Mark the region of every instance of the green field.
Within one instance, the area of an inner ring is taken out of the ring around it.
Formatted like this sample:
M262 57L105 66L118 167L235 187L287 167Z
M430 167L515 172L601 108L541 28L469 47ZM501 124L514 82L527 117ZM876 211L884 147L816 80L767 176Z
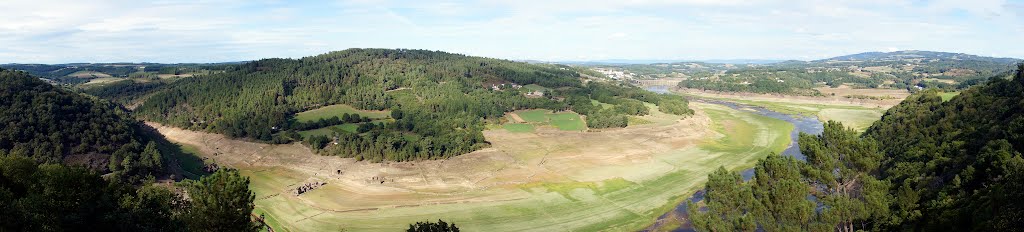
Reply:
M101 85L119 81L124 80L126 79L122 78L112 77L107 76L109 77L105 77L95 78L90 80L86 83L82 84L85 85Z
M614 105L606 103L601 102L596 100L591 99L591 103L596 106L601 106L603 108L610 108L614 106Z
M533 131L536 126L552 126L560 130L567 131L579 131L586 130L586 123L582 119L579 114L572 112L566 112L554 113L549 110L524 110L514 113L524 120L530 126L521 126L527 124L519 123L508 123L503 127L510 132L522 132Z
M522 133L531 133L535 131L535 130L534 126L530 124L516 123L507 123L502 125L503 128L511 132Z
M720 100L763 107L770 110L786 114L792 114L816 117L822 121L835 120L853 128L859 131L863 131L873 123L881 118L886 109L880 108L873 108L851 105L817 104L800 103L780 101L772 101L750 100L731 98L718 98L683 94L691 97Z
M548 122L548 115L552 111L548 110L527 110L525 111L516 112L521 118L527 122L532 123Z
M359 123L346 123L340 125L330 126L311 130L301 131L298 133L304 137L304 138L310 136L317 136L321 135L326 136L332 136L335 132L340 133L356 133ZM380 123L386 120L374 120L369 123Z
M523 86L523 88L528 90L531 91L546 91L551 89L538 85L534 84L530 84L528 85Z
M789 134L793 126L782 121L716 105L701 104L697 106L711 117L711 129L721 135L706 138L696 146L660 151L654 163L643 163L632 166L599 168L590 171L610 173L630 173L659 168L666 171L650 178L627 180L618 177L597 181L579 181L529 182L512 189L500 188L464 193L483 198L491 195L514 194L523 196L512 200L460 202L447 204L419 204L407 207L384 206L355 210L337 210L325 209L338 199L346 199L351 195L341 189L325 189L312 192L297 198L286 194L288 184L302 181L308 177L279 168L266 168L243 170L243 174L252 178L251 188L256 192L256 206L260 213L265 213L276 231L401 231L411 222L442 219L456 224L465 231L635 231L650 225L660 215L670 210L702 186L707 174L721 166L735 171L753 166L756 160L774 152L781 152L789 143ZM520 151L511 150L513 156L520 157L532 155L515 153ZM568 142L565 146L581 146ZM570 149L588 149L587 146Z
M586 128L585 122L582 120L578 114L571 112L562 112L564 113L549 114L550 124L561 130L568 131L576 131L585 130Z
M333 105L307 111L301 112L295 115L295 119L300 122L306 122L329 118L334 116L341 117L344 113L355 114L373 119L387 118L391 113L388 111L370 111L358 110L350 106L342 104Z
M959 90L954 92L945 92L939 93L939 95L942 99L944 101L948 101L954 97L960 94Z
M199 150L194 146L183 144L159 142L157 144L162 154L169 155L177 162L183 172L184 177L190 179L199 179L199 177L209 174L204 170L205 164L204 160L201 158Z

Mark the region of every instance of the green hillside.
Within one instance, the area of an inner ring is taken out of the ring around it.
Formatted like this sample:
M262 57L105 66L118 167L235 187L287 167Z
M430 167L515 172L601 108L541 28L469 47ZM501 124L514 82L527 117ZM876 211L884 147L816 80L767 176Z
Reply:
M630 106L643 105L636 102L659 103L664 96L621 84L582 83L577 72L565 66L541 65L423 50L385 49L350 49L299 59L264 59L231 67L225 72L201 77L185 78L156 90L136 111L141 118L190 129L210 131L227 135L280 143L304 139L322 153L374 160L406 160L444 158L466 153L488 146L481 132L486 122L498 122L508 112L523 109L572 110L585 115L597 112L591 104L591 99L622 105L616 113L599 114L595 117L647 113L628 110ZM299 112L334 104L345 104L360 110L389 110L393 121L377 124L368 124L356 133L340 133L332 136L304 138L295 131L343 123L347 120L300 121L293 116ZM684 107L667 107L675 114L688 114L685 99L673 97L665 103ZM512 87L528 85L552 89L550 93L540 96L527 94L527 88ZM340 145L328 146L327 140L337 140Z
M51 85L21 71L0 70L0 125L4 125L0 130L0 151L10 154L25 156L44 163L62 163L85 166L104 173L113 172L125 176L142 176L162 171L163 159L155 144L144 136L140 128L141 124L130 116L120 106L101 100L71 92Z

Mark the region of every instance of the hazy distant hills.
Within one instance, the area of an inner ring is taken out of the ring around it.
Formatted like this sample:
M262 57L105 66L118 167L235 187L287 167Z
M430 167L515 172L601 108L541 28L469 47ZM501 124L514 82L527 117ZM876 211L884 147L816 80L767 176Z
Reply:
M912 91L923 88L936 88L952 91L963 89L981 83L994 76L1005 76L1022 59L988 57L968 54L930 51L897 51L895 52L868 52L810 61L791 60L787 61L754 63L750 60L731 60L736 63L692 62L638 64L622 64L592 65L599 69L608 69L614 71L625 71L641 79L662 78L682 78L681 87L721 91L817 95L813 89L825 85L833 87L844 85L859 88L907 89Z
M755 59L723 59L701 60L641 60L619 59L610 59L606 60L580 61L568 61L548 62L553 63L572 65L622 65L645 64L660 64L683 63L700 63L723 64L767 64L783 62L785 60Z
M876 62L887 61L930 60L934 61L947 60L979 61L1010 64L1020 62L1022 59L1010 58L1004 58L990 57L959 53L928 51L906 50L907 51L883 52L868 52L846 55L823 59L807 61L795 60L757 59L726 59L692 60L652 59L612 59L585 61L562 61L552 62L529 60L524 62L537 63L554 63L574 65L626 65L649 64L669 64L692 63L727 64L765 64L788 63L805 63L826 62L849 61L872 61Z
M944 60L961 61L982 61L989 62L1010 64L1021 61L1020 59L1010 58L1003 58L989 57L960 53L909 50L905 51L885 52L868 52L848 55L813 61L814 62L845 61L895 61L918 60L923 60L940 61Z

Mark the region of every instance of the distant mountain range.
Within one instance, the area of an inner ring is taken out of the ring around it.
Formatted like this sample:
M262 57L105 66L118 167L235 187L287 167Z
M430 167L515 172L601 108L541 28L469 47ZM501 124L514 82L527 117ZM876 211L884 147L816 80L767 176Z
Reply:
M701 60L641 60L619 59L610 59L606 60L576 61L540 62L543 63L553 63L573 65L619 65L642 64L655 64L678 63L691 63L695 62L700 63L727 64L769 64L783 62L784 60L753 59L723 59Z
M907 50L908 51L882 52L868 52L842 56L819 60L813 62L844 61L888 61L911 60L918 59L941 60L959 60L986 61L1000 63L1013 63L1021 61L1021 59L1011 58L1001 58L981 56L961 53Z
M961 53L940 52L930 51L905 50L907 51L883 52L867 52L809 61L793 60L751 59L721 59L699 60L670 60L648 59L613 59L586 61L558 61L554 62L538 61L526 61L533 63L553 63L575 65L620 65L643 64L698 63L723 64L764 64L787 63L821 62L852 61L892 61L917 59L948 60L961 60L984 61L1000 63L1011 63L1020 62L1022 59L1010 58L1002 58L981 56Z

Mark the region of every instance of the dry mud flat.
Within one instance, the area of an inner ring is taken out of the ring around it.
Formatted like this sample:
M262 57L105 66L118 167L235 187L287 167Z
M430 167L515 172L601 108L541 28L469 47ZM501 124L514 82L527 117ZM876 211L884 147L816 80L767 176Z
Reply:
M850 105L868 108L888 108L897 105L905 98L911 94L904 90L878 89L853 89L846 86L838 88L815 88L824 94L828 95L835 94L835 96L805 96L774 94L742 93L743 92L724 92L684 88L674 88L673 91L680 93L714 98L741 99L753 101L784 102L798 104ZM882 100L849 98L845 96L856 96L856 95L880 97L888 97L888 99Z
M222 165L237 168L252 179L251 187L257 194L257 212L265 214L276 231L316 231L344 229L359 231L392 231L404 229L410 222L442 219L455 223L467 231L500 231L523 230L557 231L572 230L634 230L645 227L701 185L709 172L721 165L735 169L748 166L769 152L778 152L788 144L789 128L763 117L714 105L694 104L699 106L696 115L682 119L661 114L651 119L675 122L597 132L577 132L541 129L534 133L513 133L502 130L489 130L484 132L493 147L449 159L398 163L371 163L342 158L316 155L300 144L272 145L228 139L221 135L189 131L150 123L170 140L194 146L206 157ZM737 149L724 149L721 140L736 141L734 133L743 133L749 144ZM294 195L294 189L307 183L328 183L300 195Z

